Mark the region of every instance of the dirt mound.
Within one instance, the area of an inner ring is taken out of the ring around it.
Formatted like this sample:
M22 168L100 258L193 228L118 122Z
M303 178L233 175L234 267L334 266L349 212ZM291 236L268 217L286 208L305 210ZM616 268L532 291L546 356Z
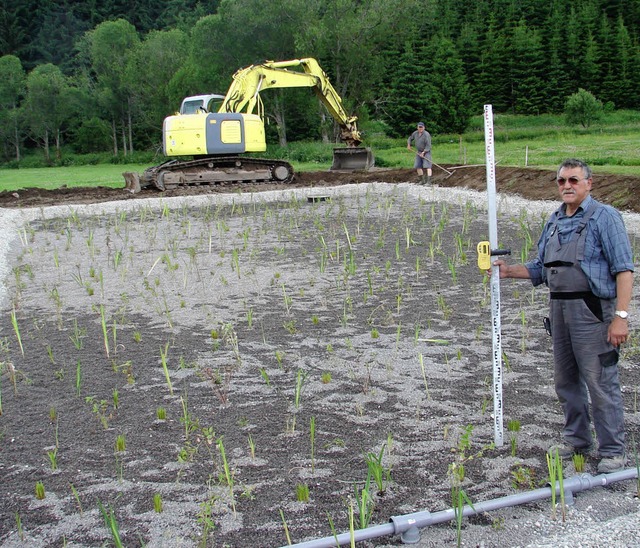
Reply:
M134 195L123 189L115 189L98 186L94 188L63 188L55 190L28 189L12 192L0 192L0 207L12 208L37 207L65 204L84 204L120 200L133 200L159 196L156 190L146 190ZM496 167L497 188L499 192L514 193L528 199L543 200L557 200L557 191L554 182L555 175L554 171L526 168ZM411 169L376 169L366 172L350 172L322 171L297 173L292 184L298 187L318 187L370 182L403 183L417 180L416 174ZM593 196L622 210L640 212L640 177L594 174ZM486 190L486 170L484 166L456 166L444 165L442 169L434 166L433 182L438 186ZM163 196L179 196L241 191L252 192L285 188L291 185L238 183L209 187L191 187L165 192Z

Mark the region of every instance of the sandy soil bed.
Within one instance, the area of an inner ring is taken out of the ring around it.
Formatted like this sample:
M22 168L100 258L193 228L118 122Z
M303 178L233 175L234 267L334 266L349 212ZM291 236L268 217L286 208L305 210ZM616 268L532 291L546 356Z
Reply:
M452 487L462 489L473 503L544 487L548 473L544 452L557 439L563 419L552 388L549 340L542 327L547 293L524 282L507 281L502 286L504 446L495 447L489 289L476 265L475 244L488 236L482 195L439 187L425 188L396 181L391 184L367 184L206 196L184 200L158 199L123 203L3 212L17 230L7 244L6 292L0 324L2 359L0 435L0 540L3 546L39 546L94 546L113 541L102 513L112 514L124 546L283 546L311 539L348 531L351 508L358 528L365 518L359 507L369 470L382 472L380 483L369 484L368 524L387 523L391 515L450 509ZM579 494L564 523L548 500L466 518L461 531L464 546L541 546L588 522L606 523L639 510L634 480ZM548 203L523 209L501 202L499 238L519 258L528 234L535 241ZM638 439L638 340L635 336L626 349L622 377L629 439ZM456 527L444 523L424 530L420 546L455 545ZM366 543L370 546L399 545L400 537L385 537ZM35 497L36 483L41 481L47 495L41 500ZM585 472L595 473L596 459L588 458ZM507 421L519 421L519 432L507 431ZM575 474L572 463L566 463L565 475Z

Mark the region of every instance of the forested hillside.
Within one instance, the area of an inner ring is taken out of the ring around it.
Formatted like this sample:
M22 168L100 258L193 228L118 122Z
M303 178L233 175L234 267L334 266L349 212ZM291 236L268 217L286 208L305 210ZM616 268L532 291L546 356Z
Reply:
M435 133L464 132L471 114L481 112L483 103L492 103L495 112L530 114L562 111L567 97L584 88L610 108L640 108L640 3L636 0L491 0L471 2L460 0L232 0L152 2L148 0L97 2L0 0L0 131L4 159L19 159L22 147L38 145L52 158L67 144L80 154L110 150L118 156L158 146L163 117L176 110L183 96L199 93L227 91L232 74L239 68L267 59L317 58L342 97L347 110L360 116L361 126L371 120L382 122L390 136L404 135L419 118ZM286 140L317 139L332 125L310 90L271 91L264 101L272 137Z

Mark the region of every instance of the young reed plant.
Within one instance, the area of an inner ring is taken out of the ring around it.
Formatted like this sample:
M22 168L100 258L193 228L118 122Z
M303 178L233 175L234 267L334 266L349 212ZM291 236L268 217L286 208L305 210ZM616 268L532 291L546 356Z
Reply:
M83 513L83 509L79 494L77 490L73 484L70 484L70 488L78 506L78 509L81 516Z
M259 371L265 383L268 387L271 387L271 381L267 371L263 368L260 368Z
M229 466L227 459L222 436L217 441L218 448L221 456L224 474L224 477L229 488L229 493L231 501L232 509L235 517L236 513L236 510L234 494L233 487L234 489L234 478Z
M296 382L294 392L294 405L297 410L300 406L303 387L307 376L307 373L301 369L298 369L296 375Z
M311 464L312 474L316 473L315 472L315 441L316 427L315 416L312 416L310 420L310 442L311 460Z
M163 511L163 502L162 497L160 493L155 493L153 496L153 503L154 511L157 513L162 513Z
M281 284L281 285L283 296L283 300L287 315L290 315L292 303L293 301L291 297L287 294L286 287L284 283Z
M116 438L114 446L115 450L115 454L116 466L117 471L119 480L122 481L123 477L124 466L123 459L123 454L126 449L126 439L124 434L119 434Z
M572 457L572 462L573 462L576 473L583 473L585 470L585 457L583 454L579 453L575 453Z
M189 440L191 432L195 431L199 426L199 421L193 419L188 409L188 402L186 392L185 394L180 396L180 401L182 409L182 416L179 420L184 424L185 430L185 441Z
M78 327L77 319L74 319L73 324L73 330L69 337L77 351L83 349L83 341L86 336L86 329Z
M126 437L124 434L120 434L116 437L115 446L115 451L119 453L125 451L126 449Z
M78 396L80 396L82 383L82 369L81 362L78 358L76 365L75 389L77 397Z
M17 511L15 514L16 529L18 534L18 538L19 538L21 542L24 542L24 533L20 514Z
M296 500L299 502L308 502L310 497L309 488L308 484L296 484Z
M110 358L110 353L109 340L107 326L106 315L104 305L101 304L99 308L104 345L107 357Z
M471 509L475 511L471 501L465 491L459 488L457 490L455 503L454 508L455 515L456 521L456 546L459 548L461 545L461 540L462 520L464 515L464 511L465 503L469 505Z
M53 450L49 451L47 451L47 455L49 459L52 472L58 469L58 463L57 459L58 449L56 446Z
M386 492L386 487L390 479L391 471L391 467L385 467L383 463L383 459L385 448L385 444L383 444L379 452L380 453L368 452L365 456L365 461L367 465L368 472L368 476L373 479L378 490L378 495L382 495Z
M564 484L563 469L562 464L562 460L556 452L556 458L558 461L558 475L557 473L558 480L558 484L561 502L561 508L562 518L563 524L566 520L566 506Z
M426 395L428 400L431 400L426 373L426 368L425 368L423 355L421 352L418 357L419 357L419 361L421 369L424 384Z
M339 542L337 530L336 531L335 525L331 516L327 511L326 514L330 528L332 534L334 538L336 546L340 546L340 542ZM351 524L353 524L353 520L351 518ZM351 510L352 510L352 506L350 505L351 506Z
M24 350L21 338L20 331L16 315L16 311L14 306L11 312L11 321L22 355L24 358Z
M292 543L287 523L282 509L279 509L279 511L283 525L283 527L287 541L287 545L292 545Z
M365 529L369 526L373 513L375 505L374 499L371 495L371 476L368 472L365 484L360 490L355 484L354 488L354 498L358 509L359 521L359 529Z
M520 431L521 427L520 421L516 419L512 419L507 422L507 429L510 434L510 440L511 456L515 457L517 449L517 438L516 434Z
M168 352L170 343L166 342L164 349L160 346L160 352L161 362L166 381L169 391L170 395L173 395L173 389L172 385L169 371L167 361Z
M248 436L248 442L250 453L252 459L255 459L255 442L252 437L250 433Z
M111 507L106 510L99 500L98 505L103 518L107 529L111 535L112 541L116 548L123 548L124 546L120 536L119 527L115 515L115 513Z
M549 476L549 483L551 490L552 516L555 520L557 506L556 502L557 498L557 492L559 492L561 500L561 509L563 523L565 520L566 515L565 500L565 495L563 485L563 467L562 460L557 450L553 455L547 453L546 457Z

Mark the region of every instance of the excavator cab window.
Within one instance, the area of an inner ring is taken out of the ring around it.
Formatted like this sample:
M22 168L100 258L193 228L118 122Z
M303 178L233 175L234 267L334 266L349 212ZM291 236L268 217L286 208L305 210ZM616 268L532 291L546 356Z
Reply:
M203 105L203 101L200 99L196 99L198 100L184 101L182 108L182 114L194 114L206 111Z
M218 94L207 94L203 95L191 96L184 99L181 105L180 114L187 115L218 112L225 96Z
M208 111L213 113L218 112L224 100L224 97L214 97L209 101L207 109Z

